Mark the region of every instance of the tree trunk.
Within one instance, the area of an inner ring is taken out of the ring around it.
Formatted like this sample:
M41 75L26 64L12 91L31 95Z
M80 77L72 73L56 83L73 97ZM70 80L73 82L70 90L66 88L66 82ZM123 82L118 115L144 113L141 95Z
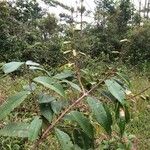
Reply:
M141 17L141 0L139 0L139 14Z
M144 8L143 12L144 10L144 18L146 18L147 6L147 0L145 0L145 4L143 10Z
M150 7L150 0L148 0L147 9L147 19L149 19L149 15Z

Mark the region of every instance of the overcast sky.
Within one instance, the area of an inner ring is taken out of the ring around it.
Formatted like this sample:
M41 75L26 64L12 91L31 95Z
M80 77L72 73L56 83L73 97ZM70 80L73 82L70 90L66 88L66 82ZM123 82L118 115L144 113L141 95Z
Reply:
M49 10L50 13L54 13L56 16L60 16L58 15L63 12L64 13L68 13L68 12L60 7L50 7L50 9L47 5L43 5L45 4L40 0L38 0L41 6ZM80 0L57 0L64 4L68 6L76 8L76 6L80 6ZM94 11L95 6L94 1L95 0L84 0L84 3L83 3L87 10ZM91 21L93 16L91 12L90 16L89 14L88 17L84 17L85 20L87 21ZM137 9L139 6L139 0L132 0L134 3ZM144 6L144 1L146 0L141 0L142 2L142 6ZM79 19L79 17L76 18Z

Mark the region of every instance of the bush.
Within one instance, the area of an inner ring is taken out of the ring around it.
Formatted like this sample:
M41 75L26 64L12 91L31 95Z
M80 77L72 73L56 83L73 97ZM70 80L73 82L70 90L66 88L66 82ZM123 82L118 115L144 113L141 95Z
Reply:
M127 52L127 57L126 57L129 62L133 65L141 64L142 63L149 62L150 60L150 29L149 31L150 27L150 22L145 23L143 26L138 27L140 26L135 27L134 29L129 32L129 36L128 37L130 41L130 44L125 46L127 47L125 48Z

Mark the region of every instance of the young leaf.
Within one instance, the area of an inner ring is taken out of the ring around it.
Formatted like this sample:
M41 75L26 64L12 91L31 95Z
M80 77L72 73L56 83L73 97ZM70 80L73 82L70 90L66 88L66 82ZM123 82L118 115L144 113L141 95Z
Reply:
M26 123L9 123L9 124L4 127L5 128L0 129L0 136L4 136L15 137L22 137L23 138L28 137L29 129L30 124Z
M91 97L89 97L88 96L87 101L90 107L95 118L98 122L105 130L109 135L111 135L111 131L112 119L111 115L108 109L105 108L102 103L95 99Z
M46 118L49 122L51 122L53 117L53 113L51 109L51 105L49 104L40 104L40 107L41 115Z
M31 123L29 128L29 132L28 136L29 140L33 141L37 139L39 134L41 130L42 125L42 121L37 115L35 118Z
M68 83L70 86L80 92L82 91L80 87L76 84L67 80L62 80L62 82Z
M93 126L91 124L89 120L90 119L88 119L80 112L77 111L73 111L68 114L68 118L72 120L70 121L76 121L86 134L91 138L95 137L94 136Z
M43 76L39 76L41 77L34 78L34 81L41 84L46 87L49 88L62 96L65 97L65 93L63 88L61 84L57 83L56 82L56 81L49 77Z
M58 140L59 140L61 147L62 150L73 150L73 144L70 137L69 136L69 135L58 129L55 129L55 132Z
M125 104L125 94L124 90L121 85L119 85L116 81L112 80L106 80L105 82L108 88L108 89L113 96L123 105Z
M120 135L122 136L123 135L125 130L126 124L127 123L130 121L130 116L127 106L123 106L118 103L117 105L116 103L116 108L115 115L119 129L120 129Z
M24 91L20 92L15 95L8 98L4 104L0 106L0 120L1 120L7 116L11 111L22 103L27 97L30 93L29 91Z
M33 66L40 66L40 64L32 61L31 60L27 60L29 61L26 61L26 65Z
M24 62L9 62L11 63L7 63L2 66L2 69L5 74L6 74L16 71L20 66L24 64Z

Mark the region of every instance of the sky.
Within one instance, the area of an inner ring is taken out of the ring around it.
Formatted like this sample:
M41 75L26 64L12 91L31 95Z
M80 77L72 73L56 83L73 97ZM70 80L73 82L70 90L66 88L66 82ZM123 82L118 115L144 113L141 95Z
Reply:
M60 13L69 13L69 12L65 10L60 7L48 7L48 5L45 5L43 1L39 0L38 1L43 8L48 9L49 12L52 13L53 13L58 17ZM73 7L76 9L76 6L80 6L80 0L57 0L64 4L68 6ZM90 10L90 11L94 12L95 4L94 5L94 0L84 0L84 3L83 4L86 8L86 10ZM89 16L88 14L88 17L84 17L83 20L88 22L92 22L93 20L93 16L92 12ZM134 3L137 9L139 6L139 0L132 0ZM79 14L77 17L77 14L75 14L74 19L76 19L76 21L79 21L80 17L79 19ZM142 2L142 6L144 6L144 1L146 0L141 0Z
M40 0L38 0L38 1L43 8L48 9L49 12L52 13L53 13L58 17L60 13L69 13L68 11L63 9L64 8L58 7L50 7L50 9L47 5L43 5L45 4ZM78 5L79 7L80 5L80 0L57 0L59 1L65 5L72 7L74 7L76 10ZM90 11L94 12L95 5L94 4L94 0L84 0L84 4L83 4L86 8L86 10L90 10ZM94 21L92 13L86 17L83 17L83 21L91 22L91 20ZM79 21L80 17L79 19L79 14L74 13L76 14L74 14L74 19L77 21Z

